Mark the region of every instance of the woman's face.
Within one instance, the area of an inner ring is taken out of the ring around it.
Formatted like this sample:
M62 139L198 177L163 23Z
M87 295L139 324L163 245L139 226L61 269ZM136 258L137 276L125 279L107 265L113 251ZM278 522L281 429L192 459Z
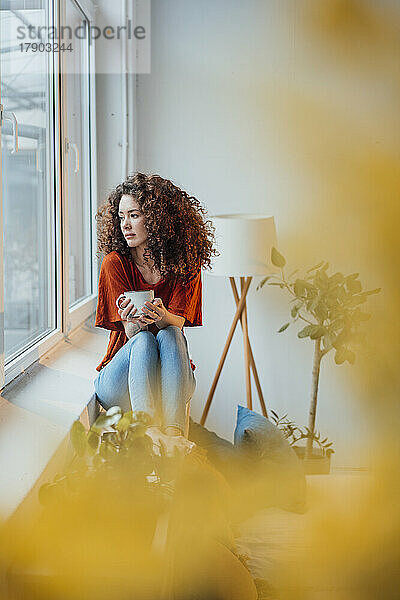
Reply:
M121 230L129 247L134 248L146 242L148 235L145 226L145 220L137 202L131 195L123 194L119 204L119 217Z

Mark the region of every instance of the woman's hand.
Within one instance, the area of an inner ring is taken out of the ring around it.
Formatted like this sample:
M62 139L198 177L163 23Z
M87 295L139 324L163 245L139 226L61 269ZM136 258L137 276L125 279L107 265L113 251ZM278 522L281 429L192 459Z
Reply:
M138 322L145 323L143 324L148 325L162 321L166 316L168 312L163 303L161 298L156 298L151 302L147 301L142 309L143 315L138 317Z
M127 321L131 323L135 323L139 325L141 329L145 328L147 324L139 321L139 317L135 317L137 310L134 305L132 300L127 298L118 304L119 298L118 298L116 303L118 307L118 313L122 321Z

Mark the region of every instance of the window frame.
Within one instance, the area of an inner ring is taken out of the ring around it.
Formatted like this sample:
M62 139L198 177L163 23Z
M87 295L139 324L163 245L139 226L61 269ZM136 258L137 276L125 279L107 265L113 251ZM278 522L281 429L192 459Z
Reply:
M97 299L98 261L95 255L97 243L95 216L97 209L96 117L95 60L95 44L89 44L89 62L89 141L91 158L90 173L90 192L91 242L92 254L91 258L92 294L69 309L68 218L66 186L65 134L66 130L65 83L61 52L53 54L49 74L50 106L51 140L49 168L54 177L53 185L54 219L52 235L54 270L55 275L54 290L55 328L49 333L23 351L5 366L4 341L4 287L2 169L0 158L0 390L60 342L68 338L69 334L83 323L96 309ZM66 9L66 0L48 0L49 21L57 25L58 32ZM84 14L90 25L94 24L95 10L89 0L72 0ZM0 156L1 158L1 134L0 136Z
M67 169L66 165L68 158L65 153L66 125L66 103L66 80L63 74L64 70L61 65L61 107L60 112L62 116L61 128L62 136L62 146L61 150L63 175L62 179L63 213L63 314L63 330L66 336L75 329L94 312L97 302L97 288L98 262L93 251L97 245L97 240L95 224L95 215L97 211L97 196L96 127L95 60L95 45L90 43L88 57L90 66L89 83L89 142L91 158L90 177L91 200L90 215L92 224L91 237L92 258L91 263L92 294L79 301L70 308L69 303L69 240L68 217L67 176ZM94 11L88 0L69 0L75 4L84 15L90 25L94 23ZM60 0L63 21L65 22L66 6L67 0ZM60 63L63 59L62 53L60 53Z

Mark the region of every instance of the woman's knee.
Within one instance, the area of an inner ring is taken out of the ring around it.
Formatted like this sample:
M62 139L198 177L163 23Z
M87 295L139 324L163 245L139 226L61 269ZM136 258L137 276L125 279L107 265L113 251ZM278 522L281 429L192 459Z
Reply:
M97 400L102 407L107 410L112 406L119 405L124 412L131 410L129 394L127 386L121 385L113 385L113 382L103 378L102 378L100 373L94 381L94 388Z
M155 337L150 331L141 331L128 340L127 344L129 344L128 349L129 352L128 357L128 364L132 365L132 363L138 365L142 368L148 368L152 369L159 359L159 354L157 342Z
M169 326L162 329L157 333L157 339L161 360L168 358L172 358L176 361L179 360L183 363L189 360L187 340L184 334L180 328L175 326Z
M179 341L184 339L184 335L181 329L176 326L171 325L159 330L157 334L157 341L162 341L166 340L173 341Z
M141 331L130 338L127 343L130 348L135 347L135 353L139 349L146 351L147 349L151 350L157 347L156 339L154 335L149 331L143 330L145 331Z
M128 341L128 343L136 342L140 341L143 343L151 343L152 338L154 338L154 336L150 331L146 330L142 330L137 333L131 337Z

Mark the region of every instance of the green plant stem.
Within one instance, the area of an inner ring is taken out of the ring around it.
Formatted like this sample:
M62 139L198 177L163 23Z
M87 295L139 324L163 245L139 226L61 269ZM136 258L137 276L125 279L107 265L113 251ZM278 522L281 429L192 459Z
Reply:
M311 396L308 426L311 432L314 433L315 429L316 411L317 406L318 388L322 354L320 346L320 338L315 340L313 365L312 376ZM313 438L311 435L307 440L306 451L306 458L312 458Z
M300 314L298 312L298 317L305 322L311 325L316 325L316 323L314 323L311 321L310 321L304 317Z

